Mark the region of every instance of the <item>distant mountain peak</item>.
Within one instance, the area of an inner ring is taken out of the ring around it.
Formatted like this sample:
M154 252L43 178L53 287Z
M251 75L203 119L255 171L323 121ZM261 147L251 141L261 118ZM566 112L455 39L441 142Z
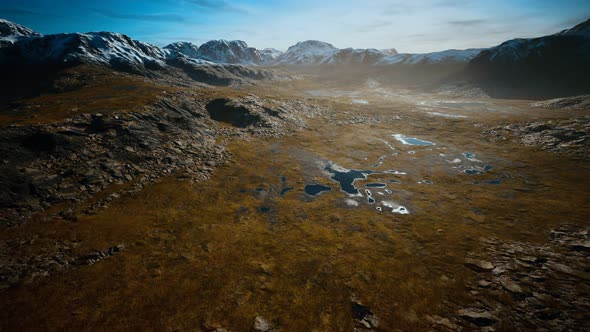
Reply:
M260 51L261 54L263 59L263 64L274 64L276 61L284 52L278 50L274 48L267 48Z
M197 53L197 58L220 63L241 64L258 64L263 62L263 58L260 52L256 49L248 46L245 41L237 40L233 40L229 41L221 39L219 40L212 40L207 42L200 46Z
M306 48L310 49L327 50L336 50L338 49L331 44L326 42L315 40L305 40L307 41L302 41L297 43L289 48L289 49L294 48Z

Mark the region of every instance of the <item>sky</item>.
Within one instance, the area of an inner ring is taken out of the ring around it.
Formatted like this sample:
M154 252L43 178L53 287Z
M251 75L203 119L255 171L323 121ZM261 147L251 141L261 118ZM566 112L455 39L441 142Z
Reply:
M160 46L176 41L189 41L199 45L211 39L244 40L251 46L261 49L269 47L285 50L299 41L314 39L328 42L339 48L394 48L403 53L420 53L453 49L491 47L509 39L535 37L555 33L590 18L590 0L422 0L412 1L390 0L288 0L284 1L268 0L89 0L82 1L66 0L1 0L0 5L0 17L29 27L43 34L70 32L112 31L126 34L133 38Z

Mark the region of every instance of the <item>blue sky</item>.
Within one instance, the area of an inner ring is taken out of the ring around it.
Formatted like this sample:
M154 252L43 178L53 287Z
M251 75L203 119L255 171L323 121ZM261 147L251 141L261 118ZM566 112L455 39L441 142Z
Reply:
M25 25L45 34L66 32L109 31L120 32L140 40L163 46L173 41L184 40L199 44L212 39L240 39L257 48L273 47L284 50L298 41L314 39L330 42L337 47L374 48L395 48L401 52L428 52L453 48L488 47L516 37L534 37L553 33L572 26L590 17L590 0L486 0L424 0L420 1L374 0L355 1L345 0L292 0L282 1L260 0L97 0L76 1L72 0L23 1L1 0L0 5L0 17Z

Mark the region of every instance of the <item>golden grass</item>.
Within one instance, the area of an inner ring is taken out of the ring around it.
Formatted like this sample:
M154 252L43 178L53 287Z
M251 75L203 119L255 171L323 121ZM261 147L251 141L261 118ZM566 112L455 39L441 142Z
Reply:
M69 91L43 94L39 96L22 100L18 100L2 106L0 110L0 122L2 126L14 124L22 125L27 124L39 124L53 123L79 114L92 113L106 113L139 110L143 107L157 100L158 96L164 91L171 88L152 83L141 77L110 72L90 67L79 67L68 71L69 75L77 74L89 76L80 88Z
M212 179L195 185L169 178L128 198L120 199L96 216L84 216L74 223L56 220L30 223L0 234L0 239L27 237L37 234L43 239L82 239L75 251L79 255L125 242L127 250L98 264L55 275L40 282L6 291L0 304L0 320L7 329L92 329L199 330L206 326L222 326L232 331L249 331L257 314L276 322L283 331L350 331L353 325L350 298L354 293L381 318L381 330L423 331L430 329L424 315L448 316L447 301L466 306L472 303L466 287L476 276L462 264L467 253L484 248L479 237L496 237L501 240L546 241L548 229L564 222L586 224L590 218L588 165L510 143L489 143L478 139L477 121L493 121L480 118L456 121L427 117L412 112L406 103L358 108L342 102L323 102L341 110L375 115L400 114L403 120L391 124L335 126L331 123L313 123L313 128L282 139L232 142L230 149L235 159L216 170ZM510 174L513 178L498 186L474 186L471 178L432 163L426 152L406 153L413 148L398 145L399 156L389 156L381 167L409 171L400 185L390 185L396 199L408 206L412 214L405 216L375 212L373 205L350 209L343 204L344 194L336 190L312 199L302 194L305 183L315 182L337 186L319 172L317 160L332 160L352 169L372 164L389 150L380 140L394 133L410 134L436 142L454 152L473 151L495 167L491 175ZM283 197L275 196L282 175L287 177L287 184L296 188ZM274 188L274 194L239 193L240 189L260 188ZM218 90L203 92L203 96L212 97L222 93ZM423 178L434 181L433 185L417 184ZM260 206L271 207L270 213L260 213ZM531 117L525 111L513 117Z

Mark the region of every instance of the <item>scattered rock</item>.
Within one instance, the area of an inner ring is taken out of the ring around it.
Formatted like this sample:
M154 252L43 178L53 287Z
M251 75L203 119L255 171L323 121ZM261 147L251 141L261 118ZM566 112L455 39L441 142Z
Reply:
M509 279L505 278L501 279L500 278L500 283L504 289L505 289L512 293L519 295L523 294L524 292L520 286Z
M495 268L493 264L490 262L482 260L478 260L469 258L465 258L465 265L470 268L477 271L491 271Z
M255 319L253 329L257 332L268 332L273 331L274 327L273 324L268 321L262 317L258 315Z
M478 286L483 287L485 288L490 286L493 283L487 280L479 280L478 282Z
M585 241L581 242L573 242L569 244L569 246L572 250L581 251L590 251L590 241Z
M459 326L451 322L448 318L444 318L439 316L434 315L432 316L426 316L426 318L431 324L436 325L442 326L450 330L459 330Z
M487 129L482 132L482 137L494 141L498 141L512 139L522 144L547 150L558 153L577 155L585 159L590 159L590 116L559 120L551 120L523 123L501 124Z
M458 311L458 316L478 326L490 326L494 324L499 320L492 315L492 314L486 311L477 311L474 309L462 309Z
M361 303L353 296L351 300L352 310L354 320L356 328L361 328L367 330L373 330L379 326L379 319L369 308L365 306Z
M496 239L483 241L486 245L485 249L470 253L470 258L474 260L493 261L495 266L491 274L487 271L474 269L480 278L477 284L479 294L473 295L472 287L467 288L474 298L473 307L466 311L461 311L458 318L466 322L475 324L481 313L489 313L492 307L495 317L500 317L512 327L524 327L528 330L579 331L590 329L590 323L584 319L585 308L590 308L590 300L586 297L589 290L587 286L590 275L587 271L590 252L583 250L576 250L578 244L589 241L589 228L564 223L559 228L549 231L548 243L526 243ZM511 294L511 301L506 301L505 293ZM483 320L478 324L490 323Z
M114 255L118 253L124 249L125 245L121 244L106 249L101 251L78 257L72 263L75 265L91 265L96 263L106 258Z

